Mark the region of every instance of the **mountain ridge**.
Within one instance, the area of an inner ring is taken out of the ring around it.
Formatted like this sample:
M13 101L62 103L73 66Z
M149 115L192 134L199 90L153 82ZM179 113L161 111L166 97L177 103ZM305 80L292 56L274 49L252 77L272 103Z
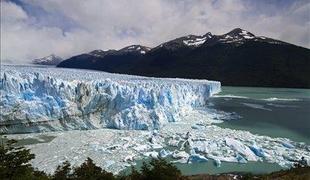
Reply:
M202 79L209 79L221 81L223 85L242 86L284 87L306 88L310 88L310 79L305 77L310 77L310 50L306 48L301 47L278 40L262 36L256 36L252 33L239 28L236 28L226 34L218 35L214 35L209 32L203 35L189 35L180 37L163 43L153 48L150 48L139 45L134 45L128 46L119 50L113 50L103 51L105 56L94 56L91 52L71 57L57 65L60 67L89 69L100 70L115 73L120 73L147 76L162 77L172 77ZM140 52L142 48L144 53Z

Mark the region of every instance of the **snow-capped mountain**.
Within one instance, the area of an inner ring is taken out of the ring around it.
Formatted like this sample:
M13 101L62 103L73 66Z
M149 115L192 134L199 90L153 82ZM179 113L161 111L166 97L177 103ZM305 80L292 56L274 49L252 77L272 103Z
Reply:
M120 53L133 53L142 54L146 54L149 50L150 52L151 48L145 46L137 45L130 45L132 46L128 46L123 48L118 51Z
M88 55L97 57L101 57L101 58L107 55L119 55L130 54L141 55L146 54L149 50L150 52L151 48L145 46L137 45L132 45L125 47L119 50L106 50L106 51L98 49L85 54L83 55Z
M248 41L255 41L268 43L273 44L283 44L281 45L289 44L278 40L273 39L262 36L256 36L250 32L247 31L239 28L237 28L231 31L226 34L217 36L215 37L218 39L219 43L233 43L237 45L243 44Z
M215 35L209 32L203 35L190 35L177 38L163 43L153 48L149 48L138 45L129 46L119 50L103 51L105 56L95 56L91 53L82 54L68 59L59 64L58 67L76 68L101 70L111 72L139 75L161 77L175 77L201 79L212 79L220 81L225 85L242 86L258 86L281 87L305 87L310 88L310 69L310 50L306 48L301 47L274 39L262 36L258 36L244 29L236 28L229 32L221 35Z
M112 51L107 50L109 51L105 51L98 49L99 50L95 50L88 53L90 55L101 57L104 57L105 55L110 53Z
M50 55L42 58L36 59L35 58L32 62L33 64L46 65L56 65L63 61L64 60L60 57L53 54Z
M253 41L262 42L273 44L289 44L284 42L277 40L260 36L256 36L252 33L242 29L238 28L235 29L225 34L221 35L214 35L210 32L209 32L204 35L200 36L194 35L190 35L178 38L164 43L163 43L153 49L165 48L171 50L177 50L178 48L187 47L194 49L192 48L197 48L201 46L207 46L219 44L229 44L238 46L245 43L249 41Z

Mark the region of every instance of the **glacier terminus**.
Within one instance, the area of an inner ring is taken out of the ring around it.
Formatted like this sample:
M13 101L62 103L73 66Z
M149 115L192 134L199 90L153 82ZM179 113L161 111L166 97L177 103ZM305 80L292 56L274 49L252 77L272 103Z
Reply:
M1 70L1 82L0 86L1 92L1 125L0 132L7 133L37 132L48 131L82 129L97 129L105 127L119 129L129 129L140 130L159 129L164 123L180 121L180 116L196 107L203 106L207 98L220 91L220 82L203 80L165 79L140 77L136 76L118 75L100 72L49 68L16 68L12 66L3 66Z

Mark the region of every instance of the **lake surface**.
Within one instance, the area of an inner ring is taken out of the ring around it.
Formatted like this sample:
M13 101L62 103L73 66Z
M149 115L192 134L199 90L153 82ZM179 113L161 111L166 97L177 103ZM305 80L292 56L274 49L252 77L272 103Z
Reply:
M190 163L192 164L177 163L173 164L182 172L183 175L208 174L213 174L228 173L237 172L259 174L266 173L270 173L276 171L278 171L284 168L279 165L274 163L260 162L248 162L244 164L239 163L225 162L221 162L221 166L219 167L215 166L214 161L210 159L209 160L208 162L200 163ZM144 160L140 160L136 161L136 163L135 167L139 170L142 166L142 162L149 162L149 159L142 159ZM121 173L128 174L131 172L131 168L128 168L125 170Z
M218 126L235 129L247 130L254 134L267 135L273 137L285 137L295 141L310 143L310 89L296 89L274 88L237 87L223 87L222 92L214 97L209 99L209 104L213 108L227 112L233 112L242 117L232 120L226 121Z
M221 123L216 125L221 127L249 131L254 134L265 135L272 137L285 137L298 142L305 142L306 144L310 144L310 90L308 89L265 88L249 87L227 87L223 86L221 92L208 100L208 107L223 111L235 113L238 118ZM245 164L222 162L221 168L214 166L213 160L210 160L206 163L184 164L175 164L185 175L206 173L213 174L233 172L248 172L256 174L267 173L284 169L278 165L265 162L249 162Z

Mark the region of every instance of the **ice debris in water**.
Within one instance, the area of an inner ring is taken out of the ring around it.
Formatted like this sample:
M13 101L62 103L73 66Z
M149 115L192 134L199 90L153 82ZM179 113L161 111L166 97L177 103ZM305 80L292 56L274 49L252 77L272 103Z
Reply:
M20 139L25 138L39 139L42 136L48 136L55 137L52 141L42 143L27 145L37 157L31 163L36 167L47 172L53 172L60 163L68 160L75 166L81 164L88 157L92 158L96 164L116 174L128 166L135 164L136 160L153 157L169 158L175 163L196 163L200 162L213 161L216 166L221 166L221 162L227 162L246 163L249 161L263 161L271 163L276 163L284 167L289 167L302 157L309 161L310 157L309 146L304 143L299 143L293 142L285 138L273 138L265 136L254 135L246 131L235 130L222 128L214 125L206 125L204 130L191 129L191 126L194 122L190 120L196 116L194 114L190 119L185 119L180 123L170 123L159 130L155 136L157 144L161 145L162 149L155 149L150 141L150 137L155 135L150 131L117 130L109 129L103 129L83 131L50 132L28 134L22 134L8 135L8 138ZM178 142L176 146L172 146L168 143L170 138ZM294 146L294 149L283 146L283 142L288 142Z

